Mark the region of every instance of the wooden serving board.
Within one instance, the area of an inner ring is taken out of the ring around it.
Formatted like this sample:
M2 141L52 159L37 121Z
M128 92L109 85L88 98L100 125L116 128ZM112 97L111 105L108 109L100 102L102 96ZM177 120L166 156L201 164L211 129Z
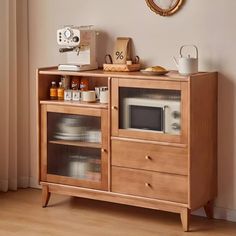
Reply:
M117 72L124 72L139 71L140 69L140 64L134 64L130 65L122 64L103 64L103 69L104 71Z

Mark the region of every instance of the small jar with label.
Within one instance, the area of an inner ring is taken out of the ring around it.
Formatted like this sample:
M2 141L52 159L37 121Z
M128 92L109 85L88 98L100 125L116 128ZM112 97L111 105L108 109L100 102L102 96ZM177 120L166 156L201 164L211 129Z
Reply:
M71 101L72 99L72 90L65 90L64 93L64 100L67 101Z
M70 76L66 75L63 75L61 78L62 86L65 90L70 89L71 83L71 81Z
M89 80L86 78L82 78L80 82L80 90L83 91L88 91L89 89Z
M51 82L50 93L50 99L53 100L57 100L57 89L56 82L54 81Z
M64 100L64 89L62 85L62 82L59 82L59 86L57 92L58 100Z
M77 77L73 77L71 81L71 89L74 90L78 90L80 85L80 79Z

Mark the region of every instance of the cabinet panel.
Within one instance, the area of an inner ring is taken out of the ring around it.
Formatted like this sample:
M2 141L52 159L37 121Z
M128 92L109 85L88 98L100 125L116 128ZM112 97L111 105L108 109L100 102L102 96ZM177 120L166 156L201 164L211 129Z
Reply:
M111 113L112 121L112 135L122 137L146 139L147 140L154 140L168 142L187 143L187 130L188 126L187 121L187 116L188 102L187 83L183 82L154 81L142 80L122 79L114 78L112 81L112 97L111 101L112 115Z
M114 192L133 195L164 200L172 201L182 203L187 203L188 196L187 192L187 186L188 180L186 176L168 174L148 171L130 169L126 168L112 167L112 191Z
M150 144L138 142L125 141L117 140L112 140L112 165L124 167L127 167L139 169L156 171L170 173L185 175L188 175L188 152L187 148L173 147L169 146L165 146L154 144Z
M101 111L97 109L81 108L71 108L60 106L46 105L42 105L42 120L41 118L42 123L41 168L41 180L64 184L101 189L107 189L107 162L108 155L107 153L108 145L107 140L107 111Z

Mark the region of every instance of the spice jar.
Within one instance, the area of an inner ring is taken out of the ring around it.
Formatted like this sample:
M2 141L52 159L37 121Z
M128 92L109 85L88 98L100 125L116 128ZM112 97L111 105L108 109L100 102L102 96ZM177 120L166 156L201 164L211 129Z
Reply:
M81 91L85 91L89 90L89 80L86 78L82 78L80 82L80 89Z
M70 81L70 76L66 75L63 75L61 78L62 86L65 90L70 89L71 82Z
M71 86L72 90L78 90L80 85L80 79L77 77L73 77L71 81Z
M57 100L57 89L56 82L54 81L51 82L50 93L50 99L53 100Z

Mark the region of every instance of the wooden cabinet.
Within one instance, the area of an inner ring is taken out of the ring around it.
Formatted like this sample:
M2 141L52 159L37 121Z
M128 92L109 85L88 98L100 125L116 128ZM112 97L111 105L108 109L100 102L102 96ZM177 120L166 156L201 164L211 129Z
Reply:
M142 207L179 213L185 231L189 231L189 218L191 211L204 207L208 217L212 217L212 202L216 196L217 174L216 176L217 155L217 73L200 73L189 76L180 76L175 72L171 72L166 76L152 76L144 75L138 72L128 73L111 73L98 70L83 72L63 72L53 68L38 69L37 84L38 112L39 166L39 180L42 185L42 199L43 207L47 206L51 193L58 193ZM61 75L75 76L80 78L87 77L91 90L96 86L109 86L109 104L57 101L49 101L49 87L52 80L59 82Z

